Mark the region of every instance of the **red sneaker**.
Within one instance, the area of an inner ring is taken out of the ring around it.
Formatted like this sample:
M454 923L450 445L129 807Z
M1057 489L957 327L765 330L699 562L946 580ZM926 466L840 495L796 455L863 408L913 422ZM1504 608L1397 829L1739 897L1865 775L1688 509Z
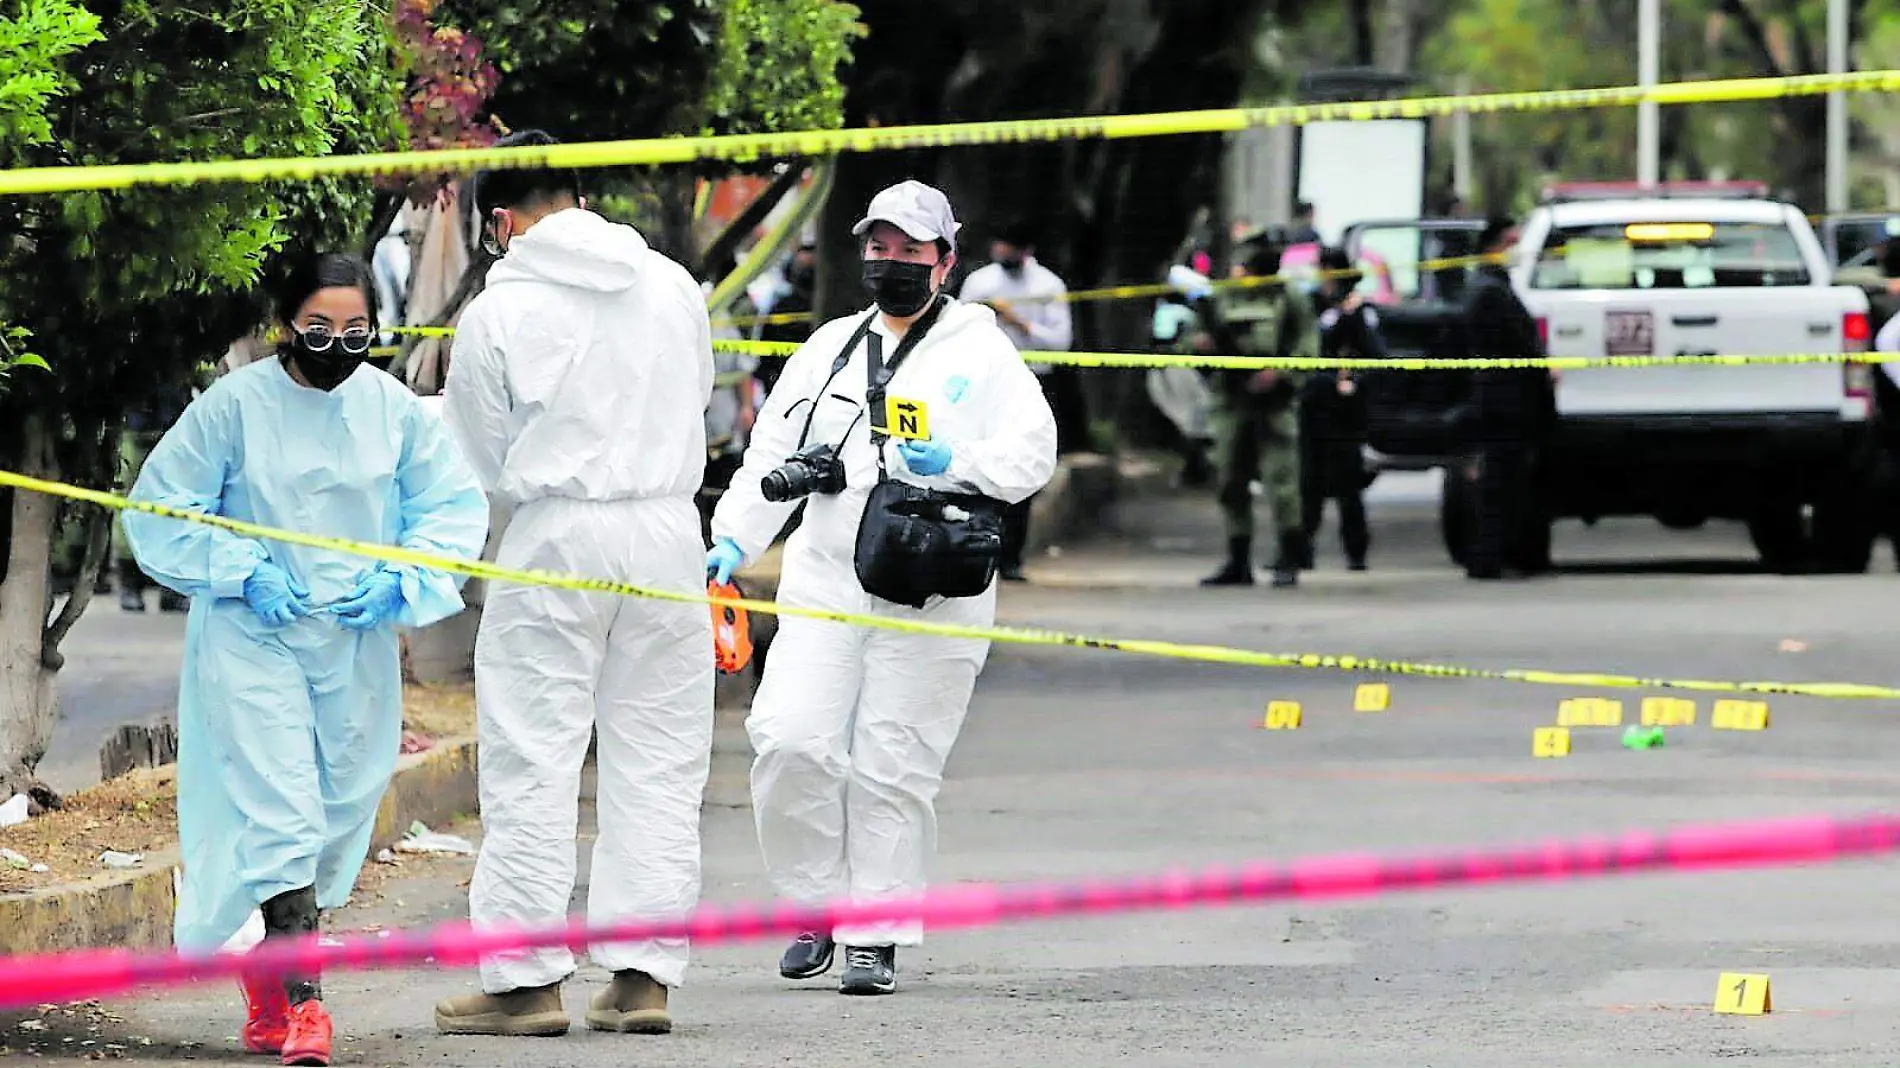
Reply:
M287 1035L282 1047L282 1064L289 1066L329 1066L331 1057L333 1038L333 1022L321 1001L312 999L289 1009Z
M284 1044L288 1027L289 1004L282 983L277 977L253 972L240 976L240 986L247 1008L247 1019L241 1033L241 1039L246 1049L253 1053L266 1054L279 1053Z

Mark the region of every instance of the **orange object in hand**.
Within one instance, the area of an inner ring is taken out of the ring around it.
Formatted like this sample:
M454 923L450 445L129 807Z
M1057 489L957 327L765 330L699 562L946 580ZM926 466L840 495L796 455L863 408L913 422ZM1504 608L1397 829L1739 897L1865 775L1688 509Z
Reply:
M714 604L710 606L712 613L716 664L721 673L734 674L744 669L750 662L753 650L747 613L738 605ZM721 584L708 582L708 596L743 600L743 594L734 583Z

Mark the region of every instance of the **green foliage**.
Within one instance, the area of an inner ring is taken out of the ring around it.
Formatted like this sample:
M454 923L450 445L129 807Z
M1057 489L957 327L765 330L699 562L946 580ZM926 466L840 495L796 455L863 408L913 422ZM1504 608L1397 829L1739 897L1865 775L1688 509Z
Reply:
M484 110L499 81L499 70L485 58L483 42L474 34L439 21L439 0L397 0L393 18L398 74L406 80L400 107L410 149L420 151L493 145L500 130ZM427 204L445 188L453 176L441 174L415 179L391 178L385 187L404 190L415 205Z
M12 14L0 14L0 153L10 157L15 146L43 144L53 135L46 111L51 100L73 88L75 83L62 64L68 55L100 39L98 17L71 0L21 0Z
M1444 29L1429 40L1422 59L1437 91L1452 91L1462 75L1476 92L1633 84L1636 79L1636 0L1453 0ZM1765 180L1818 208L1822 123L1819 97L1775 101L1662 107L1662 170L1664 179L1737 178ZM1825 71L1826 0L1663 0L1661 76L1664 81L1791 75ZM1530 202L1540 179L1629 180L1636 176L1635 108L1480 116L1475 124L1476 155L1487 208L1521 208ZM1888 29L1900 15L1897 0L1857 2L1857 68L1884 67L1880 55L1900 56L1900 43ZM1850 98L1854 118L1878 138L1890 114L1879 94Z
M501 81L489 103L494 115L512 129L543 128L566 141L653 136L693 128L692 114L710 85L721 23L720 0L549 0L531 4L516 0L443 0L441 15L485 41L487 57L501 70Z
M739 134L793 130L836 129L843 124L844 90L838 68L850 61L852 41L864 35L856 6L836 0L726 0L712 83L702 102L701 132L709 134Z
M23 0L12 13L0 14L0 163L11 166L21 149L51 141L53 133L47 110L52 101L77 85L63 65L69 55L100 40L99 18L70 0ZM24 349L31 332L0 319L0 391L4 390L12 367L24 366L48 370L44 359Z
M370 192L363 180L270 185L214 185L0 200L0 231L20 236L0 247L0 320L27 329L53 373L13 376L0 408L0 463L20 444L9 439L29 409L64 427L83 447L122 413L184 383L191 369L255 326L262 303L253 290L274 257L287 248L355 242ZM41 109L48 139L4 145L10 166L129 163L369 150L399 141L387 16L355 0L238 0L196 5L169 0L97 4L96 35L80 50L63 56L53 79L67 91L48 98ZM99 458L79 457L76 477L102 478Z

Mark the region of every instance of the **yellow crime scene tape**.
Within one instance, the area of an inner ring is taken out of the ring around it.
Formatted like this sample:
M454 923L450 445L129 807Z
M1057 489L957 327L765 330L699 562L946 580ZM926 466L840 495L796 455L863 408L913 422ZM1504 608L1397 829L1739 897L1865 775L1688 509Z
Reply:
M590 168L679 164L712 159L740 162L909 149L1084 139L1113 139L1234 132L1251 128L1320 122L1442 117L1464 113L1526 112L1631 106L1650 101L1664 105L1765 100L1839 92L1886 92L1900 89L1900 69L1848 73L1680 82L1663 84L1222 109L1167 113L1016 120L699 137L672 137L503 148L471 148L332 156L28 168L0 171L0 195L24 195L222 182L255 183L272 181L530 167Z
M1054 302L1071 303L1156 298L1179 292L1166 282L1122 285L1010 299L1011 305ZM1217 290L1243 290L1285 284L1295 279L1332 279L1365 274L1362 268L1317 270L1210 280L1210 288ZM1416 272L1437 272L1457 269L1489 262L1501 262L1508 258L1503 252L1421 260L1403 267ZM711 320L714 326L776 325L816 321L815 313L776 313L762 316L721 317ZM456 333L455 327L415 326L383 326L384 332L428 338L450 337ZM1547 258L1559 254L1562 250L1552 249L1543 253Z
M711 606L729 606L755 612L918 634L1015 644L1099 650L1179 660L1267 668L1286 668L1509 682L1554 686L1635 689L1666 689L1705 692L1803 696L1834 699L1900 700L1900 688L1870 684L1825 682L1747 682L1684 679L1656 679L1600 672L1565 672L1530 669L1488 669L1334 654L1274 653L1219 646L1136 639L1116 639L1023 628L966 626L808 608L745 598L717 598L703 593L666 590L541 570L517 570L480 560L462 560L391 546L302 533L130 499L113 494L0 470L0 485L77 500L116 510L127 509L218 528L248 537L311 547L496 581Z
M1900 361L1900 353L1872 352L1792 354L1693 354L1662 356L1570 357L1263 357L1141 353L1042 351L1025 350L1019 354L1028 362L1095 368L1181 368L1223 370L1387 370L1410 371L1543 369L1556 371L1667 366L1776 366L1855 363L1878 364ZM787 342L713 341L713 350L760 357L785 358L799 350L800 344Z

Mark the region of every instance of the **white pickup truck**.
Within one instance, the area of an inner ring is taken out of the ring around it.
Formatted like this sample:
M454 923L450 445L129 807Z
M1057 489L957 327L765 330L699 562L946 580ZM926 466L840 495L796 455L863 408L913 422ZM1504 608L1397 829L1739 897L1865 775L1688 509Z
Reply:
M1819 362L1797 365L1596 368L1560 372L1556 386L1558 424L1536 474L1543 520L1646 514L1673 528L1693 528L1712 518L1742 520L1771 570L1865 571L1875 534L1870 502L1872 385L1870 365ZM1757 195L1595 193L1552 195L1526 219L1511 280L1539 325L1551 356L1834 353L1866 350L1869 340L1868 299L1859 287L1832 284L1832 267L1822 245L1798 208Z

